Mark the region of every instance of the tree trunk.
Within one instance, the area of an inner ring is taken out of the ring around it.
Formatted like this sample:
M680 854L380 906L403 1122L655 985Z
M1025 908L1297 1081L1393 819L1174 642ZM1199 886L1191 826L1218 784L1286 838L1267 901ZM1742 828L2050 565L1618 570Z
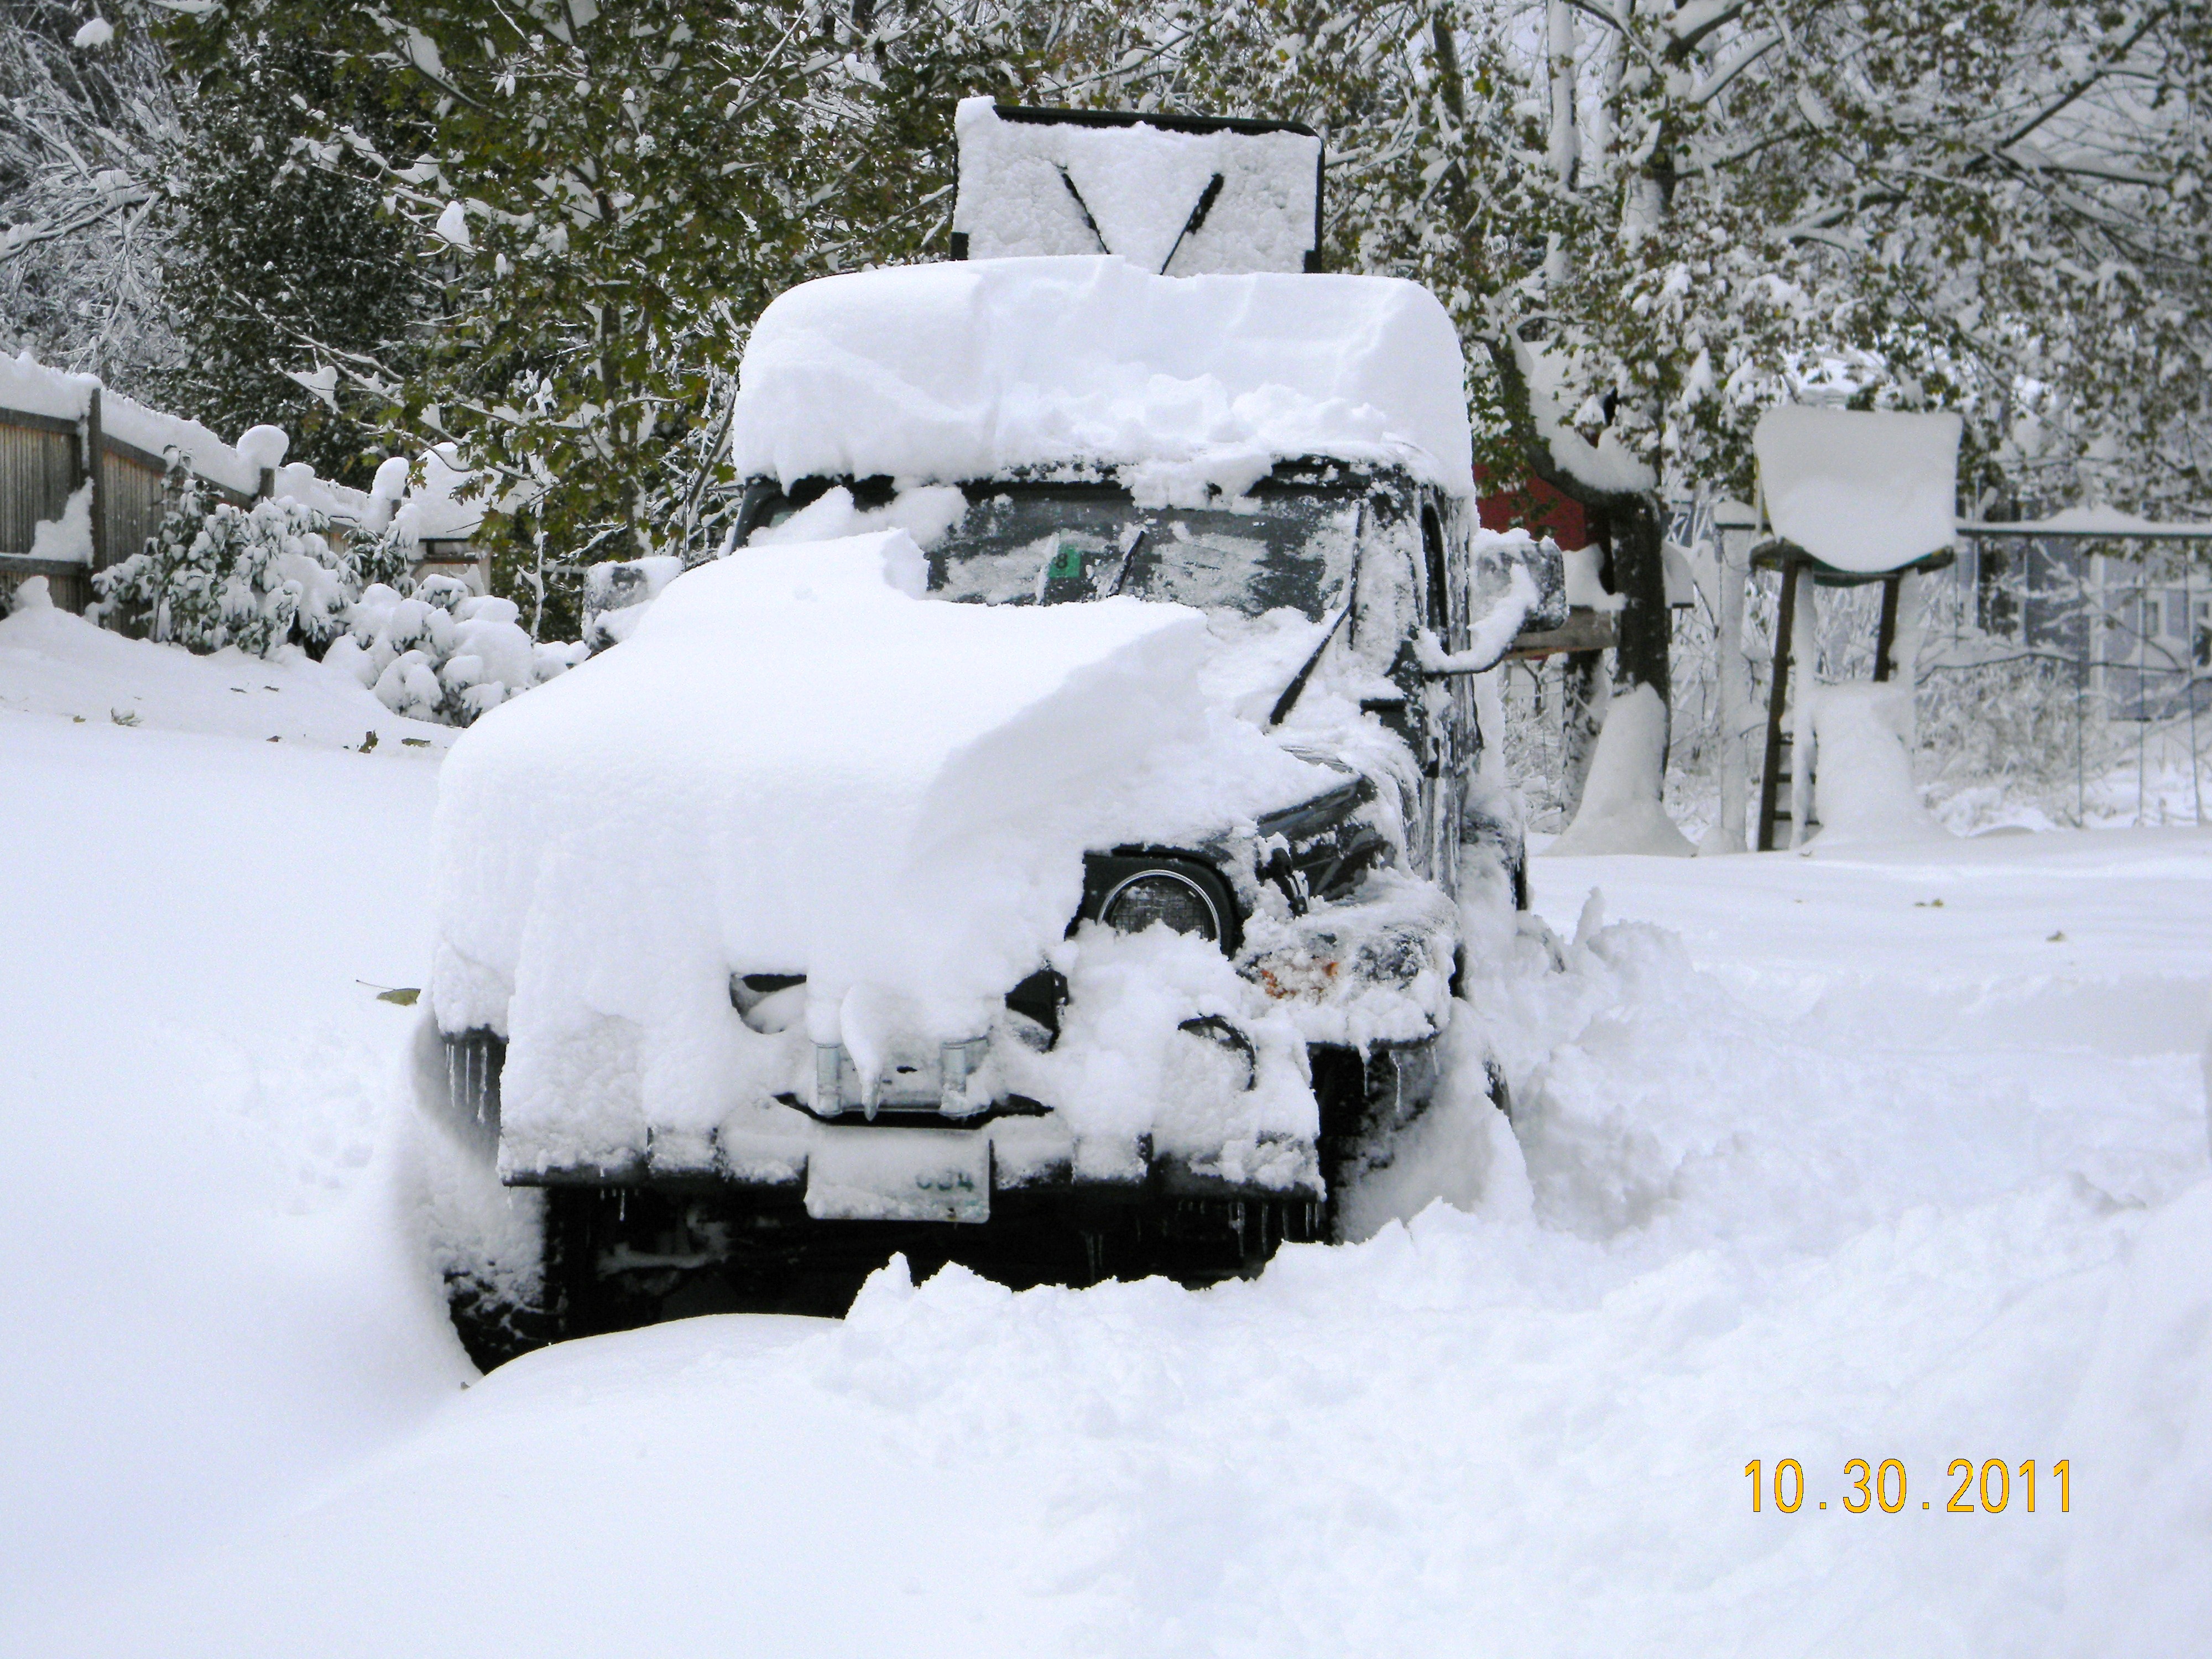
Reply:
M1615 690L1626 692L1643 684L1653 687L1671 724L1671 613L1666 599L1663 547L1666 523L1656 495L1608 493L1584 483L1559 465L1538 431L1530 409L1528 387L1509 343L1493 337L1484 343L1501 382L1504 409L1532 475L1585 507L1593 533L1606 545L1607 586L1626 602L1617 618ZM1568 789L1578 803L1583 776L1571 772ZM1568 751L1573 753L1571 718ZM1574 692L1567 692L1571 715Z
M1625 693L1640 685L1650 685L1671 717L1670 655L1672 621L1666 592L1663 548L1665 524L1655 499L1648 496L1615 497L1607 507L1614 590L1626 600L1619 616L1614 689Z
M1579 810L1608 699L1603 652L1571 652L1564 658L1562 677L1561 804L1564 824L1571 823Z
M1721 736L1718 819L1699 845L1700 854L1740 853L1747 850L1746 824L1748 785L1746 745L1752 686L1750 663L1744 651L1743 623L1748 575L1747 554L1751 532L1738 527L1720 527L1717 536L1717 633L1718 724Z

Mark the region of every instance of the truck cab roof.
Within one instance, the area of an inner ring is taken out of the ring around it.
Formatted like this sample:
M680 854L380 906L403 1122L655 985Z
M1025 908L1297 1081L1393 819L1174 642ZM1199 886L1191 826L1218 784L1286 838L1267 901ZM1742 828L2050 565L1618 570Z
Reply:
M953 483L1017 476L1117 481L1144 504L1192 506L1244 493L1283 460L1314 457L1399 468L1458 497L1474 493L1463 358L1449 317L1425 288L1398 278L1347 275L1269 273L1169 277L1106 255L994 259L900 267L820 278L782 295L760 317L745 349L731 439L740 476L778 479L895 477L901 484Z

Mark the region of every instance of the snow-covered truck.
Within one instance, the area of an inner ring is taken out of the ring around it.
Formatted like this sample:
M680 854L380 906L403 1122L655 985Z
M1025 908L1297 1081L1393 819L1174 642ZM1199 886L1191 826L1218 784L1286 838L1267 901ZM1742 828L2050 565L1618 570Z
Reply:
M1522 629L1557 628L1565 615L1557 550L1477 525L1461 352L1445 312L1420 286L1377 276L1273 273L1171 277L1102 256L977 260L824 277L772 303L748 341L732 443L750 483L733 551L670 580L617 647L472 726L446 761L437 818L438 938L421 1068L425 1095L477 1160L437 1203L457 1322L483 1361L553 1337L733 1305L810 1307L898 1249L919 1264L956 1258L1015 1283L1164 1271L1191 1282L1259 1268L1279 1243L1332 1237L1345 1194L1432 1098L1462 946L1461 902L1516 902L1521 848L1502 797L1492 668Z

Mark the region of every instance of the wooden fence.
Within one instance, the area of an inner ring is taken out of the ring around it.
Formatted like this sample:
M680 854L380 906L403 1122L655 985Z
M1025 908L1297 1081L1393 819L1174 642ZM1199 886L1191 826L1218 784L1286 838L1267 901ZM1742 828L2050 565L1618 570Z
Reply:
M140 550L161 515L164 459L102 432L100 392L88 392L87 413L81 421L0 407L0 606L24 578L46 575L56 605L80 613L95 595L89 577ZM31 557L37 523L62 520L70 496L90 476L94 482L91 501L92 563ZM206 479L206 487L220 498L244 504L236 491ZM88 465L88 457L97 458L96 474Z

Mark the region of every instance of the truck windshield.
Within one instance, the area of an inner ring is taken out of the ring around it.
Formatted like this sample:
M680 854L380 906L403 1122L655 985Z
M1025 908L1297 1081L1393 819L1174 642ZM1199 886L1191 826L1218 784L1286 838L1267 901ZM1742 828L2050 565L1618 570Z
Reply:
M971 488L967 514L929 553L932 592L960 602L1012 605L1076 602L1122 594L1255 617L1286 606L1317 621L1343 600L1352 569L1359 508L1358 495L1340 490L1262 489L1242 504L1247 510L1138 507L1127 492L1110 487L1023 485L988 495Z

